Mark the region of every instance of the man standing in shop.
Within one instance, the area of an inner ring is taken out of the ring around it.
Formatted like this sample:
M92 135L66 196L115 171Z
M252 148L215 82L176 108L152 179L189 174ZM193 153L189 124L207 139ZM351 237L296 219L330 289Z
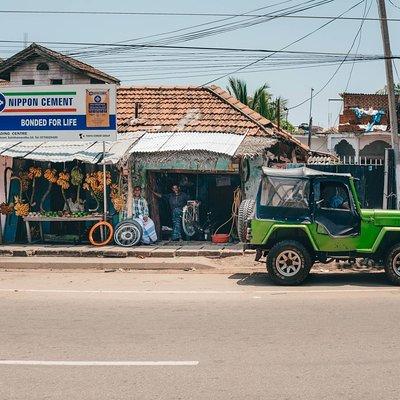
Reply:
M172 223L172 232L171 239L174 241L182 240L182 221L183 207L186 205L189 198L188 194L185 193L180 190L180 186L177 184L172 184L171 189L172 193L166 195L162 195L158 193L153 192L157 197L165 199L168 203L171 211Z

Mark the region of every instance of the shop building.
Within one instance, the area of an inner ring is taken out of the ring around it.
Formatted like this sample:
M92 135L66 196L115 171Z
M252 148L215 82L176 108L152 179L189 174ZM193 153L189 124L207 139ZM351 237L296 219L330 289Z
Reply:
M231 218L232 210L235 206L235 197L239 189L241 197L256 195L262 165L282 166L289 162L304 162L308 155L308 149L289 134L280 130L268 120L241 103L224 90L216 86L206 87L134 87L118 89L118 132L146 132L130 150L130 167L133 184L144 188L159 235L163 234L163 228L171 225L171 219L167 204L157 198L154 193L169 193L172 184L178 184L193 199L201 202L200 220L211 219L212 227L216 228ZM229 232L230 224L221 228L222 232Z
M191 199L200 201L200 224L211 218L214 229L233 217L236 199L255 196L263 164L283 169L288 163L305 163L310 154L307 146L234 98L226 91L216 86L206 87L168 87L164 86L144 87L135 86L117 88L117 107L118 141L107 146L106 158L113 167L109 167L116 181L121 181L128 215L131 207L133 186L138 185L142 187L150 206L150 211L160 237L168 237L168 228L171 224L171 217L166 203L156 197L155 193L168 194L172 183L179 184ZM110 83L119 84L119 80L89 65L39 45L33 44L0 65L0 77L6 85L50 85L83 83L87 84ZM0 143L0 154L1 158L0 183L3 191L0 195L0 202L10 202L17 189L10 187L9 170L16 176L21 172L27 172L31 166L40 166L43 172L52 163L59 172L79 164L85 174L100 169L99 164L102 160L101 143L24 143L13 144ZM11 241L18 239L17 231L24 232L22 220L11 214L3 226L11 226L12 232L5 232ZM63 197L58 193L47 197L47 206L61 211L64 207ZM38 198L45 192L47 183L41 176L35 184ZM65 197L75 196L74 187L66 190ZM221 227L221 232L229 232L231 224ZM44 229L50 234L52 229L48 226ZM110 199L108 208L112 210L112 203ZM8 176L8 183L1 179ZM35 212L38 204L32 206ZM118 222L118 215L113 219Z

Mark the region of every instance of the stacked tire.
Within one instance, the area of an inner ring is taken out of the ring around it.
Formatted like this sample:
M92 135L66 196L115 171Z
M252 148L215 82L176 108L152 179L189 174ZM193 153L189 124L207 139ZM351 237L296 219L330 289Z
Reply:
M237 227L238 231L238 236L241 242L246 242L247 230L247 221L254 217L255 209L255 201L251 199L244 199L239 206L238 215Z
M143 233L142 227L139 222L132 219L128 219L121 222L115 227L114 238L115 243L123 247L129 247L137 245L141 240Z

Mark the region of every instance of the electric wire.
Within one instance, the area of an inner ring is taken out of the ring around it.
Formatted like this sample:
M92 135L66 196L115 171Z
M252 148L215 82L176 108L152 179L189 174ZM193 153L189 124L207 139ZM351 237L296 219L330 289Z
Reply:
M276 53L273 53L269 55L247 64L235 70L208 81L202 85L208 85L226 77L230 75L235 74L257 63L262 61ZM322 29L336 20L335 18L323 24L317 28L310 32L304 35L281 48L280 51L284 50L293 45L301 41ZM343 12L338 15L341 16L345 14L353 9L363 2L365 0L361 0Z
M347 56L343 59L343 60L338 66L334 72L322 87L314 94L313 94L312 98L314 98L320 94L330 83L335 77L339 71L346 60ZM348 54L350 54L360 33L361 33L364 22L363 20L362 20L360 25L348 51ZM306 98L306 99L299 103L294 106L287 108L290 110L297 108L311 100L311 98ZM371 3L370 7L372 5L372 1ZM368 0L364 0L362 1L366 1Z
M225 23L218 25L177 35L169 36L145 43L146 44L164 44L179 43L198 39L224 33L230 32L239 29L247 28L259 24L267 22L273 19L268 13L264 15L264 19L254 18L247 18L246 21L236 21ZM286 7L279 10L281 16L282 15L297 13L333 2L335 0L307 0L292 6ZM294 1L295 0L287 0L265 6L257 10L273 7ZM207 25L211 25L216 23L234 19L235 18L224 18L224 19L208 22L197 26ZM138 39L130 39L118 42L115 44L122 44L137 40ZM114 53L122 49L114 48L107 51L114 54ZM180 31L192 29L194 27L186 27L175 31ZM162 36L171 32L165 32L160 34L152 35L150 36ZM241 15L245 16L248 12L245 12ZM74 54L75 55L79 55L79 52ZM95 48L93 51L96 52Z
M368 9L367 8L367 1L365 1L364 9L364 13L362 19L361 28L360 33L358 37L358 42L355 54L357 55L359 50L362 39L362 28L366 18L368 15L372 6L372 4L373 0L371 0ZM354 69L355 63L355 61L353 61L350 71L348 79L344 90L343 93L346 93L350 84L350 83ZM343 110L343 103L342 101L339 112L336 117L333 126L336 126L337 121L338 123L339 116Z
M111 15L130 16L151 16L190 17L240 17L244 14L228 13L216 13L206 12L202 13L188 12L141 12L119 11L90 11L84 10L80 11L68 10L59 11L55 10L0 10L0 14L31 14L44 15L48 14L55 15L103 15L107 16ZM334 18L333 16L303 15L285 15L278 18L301 19L330 19ZM341 17L337 20L347 20L349 21L360 20L363 18L357 17ZM263 18L265 16L261 14L247 13L246 16ZM399 22L400 18L387 18L387 22ZM380 18L370 17L364 21L380 21ZM400 7L394 4L392 0L388 0L394 7L399 8ZM274 17L278 17L278 15L272 15Z

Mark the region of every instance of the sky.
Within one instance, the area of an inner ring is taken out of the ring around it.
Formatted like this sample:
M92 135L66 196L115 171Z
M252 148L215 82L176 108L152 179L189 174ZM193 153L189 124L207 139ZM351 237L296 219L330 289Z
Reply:
M34 2L27 0L3 0L0 5L1 31L0 40L22 41L26 36L28 42L58 42L113 43L185 28L219 19L223 17L185 16L88 15L15 14L1 12L7 10L36 10L150 12L228 13L239 14L262 7L268 7L258 13L272 12L281 7L298 4L302 0L286 0L284 5L271 6L279 0L249 0L245 2L237 0L201 0L153 0L149 2L130 0L116 0L112 2L104 0L76 0L62 1L38 0ZM123 56L124 66L117 66L120 55L112 56L101 53L93 57L83 53L76 57L97 67L121 79L123 85L200 85L243 66L256 58L246 59L246 52L236 59L237 52L230 57L229 64L222 70L215 70L211 61L207 67L206 59L197 64L195 57L191 63L194 72L188 73L170 71L158 56L157 49L140 51L131 51ZM319 19L298 19L280 18L274 20L224 33L192 40L177 44L183 46L220 47L277 50L312 31L327 21ZM375 92L384 86L386 81L383 60L355 63L349 80L352 64L343 65L326 88L313 99L313 120L315 125L326 127L336 124L341 103L330 99L339 99L339 93L344 91L349 81L347 92ZM292 65L290 69L277 68L273 71L245 69L233 76L243 79L248 83L250 93L266 82L274 95L287 99L289 108L309 98L311 87L317 92L331 77L338 67L318 65L311 68L297 68ZM291 46L286 50L348 53L360 25L360 20L342 20L334 22L303 40ZM383 54L379 21L364 21L358 54ZM328 4L303 12L298 15L336 16L358 2L354 0L336 0ZM296 125L309 120L309 102L302 105L289 111L289 120ZM393 55L400 55L400 41L396 40L400 34L400 22L390 22L389 26ZM23 43L0 43L0 57L7 58L23 48ZM400 18L400 0L391 0L399 9L387 1L388 18ZM55 44L44 44L48 47L63 51L75 51L79 46ZM365 7L364 1L345 16L362 17ZM364 0L371 6L368 17L377 17L376 0ZM153 62L150 67L144 62L138 67L138 60L146 60L150 52ZM213 83L225 88L229 79L225 77ZM130 42L137 44L152 40L147 38ZM351 52L356 53L358 37ZM395 62L400 72L400 61Z

